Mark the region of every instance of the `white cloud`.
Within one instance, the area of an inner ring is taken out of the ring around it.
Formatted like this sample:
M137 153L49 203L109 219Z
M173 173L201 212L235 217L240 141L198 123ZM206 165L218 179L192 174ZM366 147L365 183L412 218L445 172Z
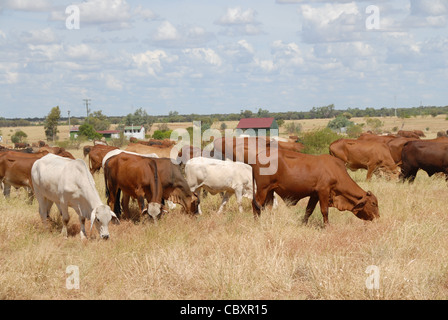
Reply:
M254 9L250 8L244 10L240 7L236 7L232 8L228 8L225 14L215 21L216 24L223 26L228 28L222 33L230 36L249 35L257 35L262 33L260 26L261 23L255 20L257 13Z
M117 91L121 91L123 88L123 84L117 79L113 76L109 74L107 74L101 73L101 79L104 79L107 87L110 89Z
M132 55L132 59L135 64L138 68L144 69L149 75L156 76L162 72L163 68L163 61L171 62L175 57L170 58L166 52L162 50L156 50L152 51L148 50L147 52Z
M208 32L202 27L196 25L188 26L176 26L168 21L163 21L157 28L155 32L152 36L152 41L160 46L169 47L194 47L200 44L208 42L214 36Z
M203 48L195 48L191 49L184 49L182 52L188 56L200 61L203 61L211 65L217 66L221 66L222 62L222 61L218 54L213 50L208 48L209 49Z
M31 30L23 32L20 36L20 40L25 43L32 44L47 44L52 43L56 41L58 41L58 39L56 35L53 30L54 29L47 28L43 29L39 30L40 29Z
M99 26L101 31L110 31L129 28L132 26L133 18L130 5L124 0L87 0L81 3L73 3L80 8L80 27L88 26L92 25ZM64 10L51 11L50 20L65 21L67 17Z
M44 0L35 0L31 1L27 0L6 0L1 2L0 5L0 10L2 7L7 8L12 10L23 11L40 12L49 10L52 6L50 1Z
M355 2L344 4L326 4L318 7L310 5L300 5L299 13L302 17L302 38L304 42L313 43L339 41L352 41L361 39L361 33L365 28L364 16L361 15L357 5Z

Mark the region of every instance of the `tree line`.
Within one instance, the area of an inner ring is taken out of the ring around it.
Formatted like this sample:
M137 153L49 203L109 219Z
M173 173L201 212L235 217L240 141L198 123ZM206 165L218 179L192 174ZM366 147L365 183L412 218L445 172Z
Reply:
M448 114L448 106L425 106L406 108L383 108L377 109L368 107L364 109L356 108L350 108L339 110L335 108L334 103L326 106L314 107L308 111L271 112L260 107L256 113L248 109L242 110L238 113L214 114L202 115L193 113L189 114L181 114L177 111L171 111L166 115L162 115L156 116L150 115L142 108L137 109L134 113L130 113L125 116L108 116L102 113L102 110L96 111L92 113L87 117L74 117L70 118L70 125L79 125L80 134L92 139L102 137L95 131L108 130L112 124L117 125L118 130L122 129L126 126L135 125L139 126L143 125L148 132L154 123L188 122L197 121L201 121L203 126L211 126L214 122L233 121L238 121L243 118L258 118L271 117L275 118L280 126L286 120L321 119L330 118L339 119L349 119L353 117L385 117L396 116L402 118L408 118L414 116L436 116L440 114ZM44 125L46 135L48 140L57 140L57 126L63 123L68 124L69 119L62 117L59 106L51 109L48 115L44 118L8 119L0 116L0 127L20 127L38 125Z

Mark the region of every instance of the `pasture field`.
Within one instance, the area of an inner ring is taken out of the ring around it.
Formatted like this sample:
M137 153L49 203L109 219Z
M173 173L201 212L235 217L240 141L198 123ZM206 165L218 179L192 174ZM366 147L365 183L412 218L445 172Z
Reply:
M203 215L198 217L187 216L176 210L166 215L156 224L149 221L121 221L120 225L110 225L111 240L102 241L94 229L91 240L82 242L79 235L79 221L75 212L70 208L69 239L64 239L60 234L62 226L56 207L52 208L50 230L45 230L40 220L37 201L28 206L23 188L12 193L10 200L0 196L0 299L205 299L270 299L274 300L331 299L422 299L448 299L448 210L446 205L448 186L444 179L419 172L413 185L403 184L374 177L369 183L365 181L366 171L361 170L350 174L363 189L372 191L378 198L381 218L376 221L366 222L358 219L350 212L341 212L331 207L329 214L330 226L323 229L321 213L317 207L308 224L302 225L307 199L303 199L296 207L287 207L281 200L277 211L263 211L259 220L254 220L250 200L244 199L244 213L240 214L233 196L223 215L216 215L220 202L219 196L210 196L202 201ZM70 273L65 272L70 265L79 268L79 289L68 289L66 285ZM377 266L379 287L370 289L366 285L369 275L366 271L371 266ZM99 195L106 201L102 171L94 176ZM69 150L78 158L83 158L81 150Z

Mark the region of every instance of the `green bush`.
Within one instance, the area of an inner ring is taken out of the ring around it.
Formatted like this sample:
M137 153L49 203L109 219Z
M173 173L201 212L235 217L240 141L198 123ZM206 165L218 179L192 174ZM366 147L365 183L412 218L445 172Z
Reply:
M168 139L170 138L172 131L172 130L163 131L161 130L155 130L153 135L153 139L161 140Z
M336 140L343 137L335 132L328 127L326 128L303 133L300 138L300 142L304 144L305 148L302 152L304 153L317 155L322 154L329 154L329 145Z
M339 130L344 127L347 128L354 125L355 124L346 117L346 116L341 115L330 121L329 122L327 126L329 128L335 130Z

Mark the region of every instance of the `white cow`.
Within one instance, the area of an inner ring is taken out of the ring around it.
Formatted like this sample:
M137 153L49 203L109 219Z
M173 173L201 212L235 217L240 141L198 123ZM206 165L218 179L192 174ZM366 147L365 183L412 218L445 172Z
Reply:
M243 212L242 203L242 198L245 197L252 199L253 196L252 167L242 162L224 161L216 159L201 157L197 157L191 159L186 162L185 169L186 179L191 191L196 192L202 188L214 195L221 192L224 192L223 200L217 214L222 213L224 207L227 203L231 195L235 193L240 212ZM199 205L199 213L202 214L201 210Z
M94 223L102 239L109 239L108 225L111 220L115 223L119 225L119 220L113 211L111 211L109 206L103 204L97 191L93 177L89 171L84 161L79 159L75 160L64 158L53 154L49 154L34 162L32 167L31 174L35 196L39 204L39 211L43 224L47 225L47 217L54 202L61 213L63 225L62 234L67 239L67 226L69 219L68 207L72 207L76 211L79 216L81 228L81 240L86 238L85 226L84 226L86 218L91 220L91 225L90 230L92 230Z

